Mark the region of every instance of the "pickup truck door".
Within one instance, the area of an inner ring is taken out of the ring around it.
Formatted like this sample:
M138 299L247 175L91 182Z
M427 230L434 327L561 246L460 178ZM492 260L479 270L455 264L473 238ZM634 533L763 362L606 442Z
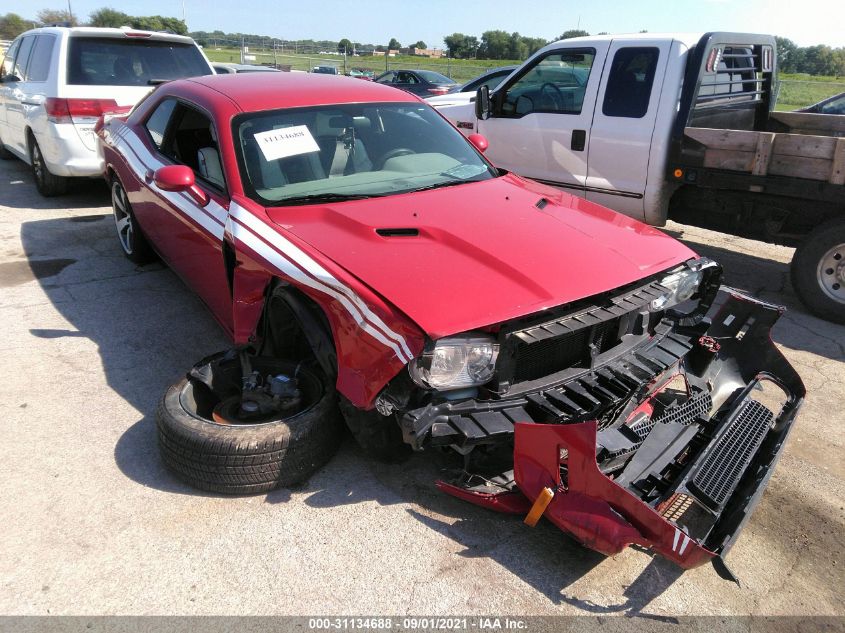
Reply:
M492 96L493 109L491 118L477 121L478 131L490 140L488 155L494 164L519 174L556 186L564 187L583 197L587 174L587 155L592 117L609 42L596 42L589 45L560 46L537 55L516 74L500 86Z
M589 161L585 194L588 199L640 220L644 220L644 199L658 107L672 41L655 39L624 43L612 41L596 104L589 142Z

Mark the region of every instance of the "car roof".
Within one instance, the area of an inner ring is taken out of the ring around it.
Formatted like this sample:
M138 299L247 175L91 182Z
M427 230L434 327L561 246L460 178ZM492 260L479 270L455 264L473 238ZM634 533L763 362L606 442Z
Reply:
M54 26L50 27L39 27L28 31L23 34L53 33L70 36L118 38L145 40L170 41L188 44L195 44L192 38L171 33L144 30L140 29L122 28L78 27L69 27Z
M170 82L168 91L178 91L180 84L186 87L195 86L207 89L205 97L213 100L216 93L225 96L241 110L249 112L315 105L327 105L343 103L392 102L421 102L416 96L389 86L342 76L306 73L251 73L201 76Z

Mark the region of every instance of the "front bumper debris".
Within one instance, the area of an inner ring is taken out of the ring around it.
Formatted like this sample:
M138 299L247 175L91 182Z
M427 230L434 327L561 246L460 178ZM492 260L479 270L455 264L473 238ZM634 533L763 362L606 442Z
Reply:
M562 413L558 422L536 423L526 409L545 405L536 403L516 407L497 402L491 410L471 411L472 403L452 404L449 418L432 421L429 433L434 440L438 423L460 428L464 417L486 433L490 414L504 415L511 423L514 437L512 485L501 489L437 482L441 490L482 506L505 512L526 513L545 488L555 492L543 515L590 548L611 556L631 544L650 548L684 568L693 568L711 560L721 576L735 580L723 560L759 501L781 453L806 391L800 378L771 341L770 330L784 310L725 288L719 292L707 331L678 331L655 336L654 344L584 377L607 388L610 380L649 385L644 398L633 396L639 406L629 420L648 411L666 375L679 371L698 391L681 406L667 408L662 417L628 423L624 433L599 427L596 419L566 420L557 403L565 404L566 392L540 395ZM615 450L625 456L611 469ZM593 382L589 394L598 393ZM573 402L584 405L583 396Z

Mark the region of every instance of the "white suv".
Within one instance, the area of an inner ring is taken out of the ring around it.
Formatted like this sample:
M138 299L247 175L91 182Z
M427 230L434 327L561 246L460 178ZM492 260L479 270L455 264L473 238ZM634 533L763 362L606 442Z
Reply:
M17 156L31 165L36 185L40 193L48 197L65 192L68 177L102 176L102 162L98 154L93 129L102 114L127 112L157 84L167 80L215 73L206 58L192 38L156 32L85 27L44 27L25 32L12 42L0 67L0 158Z

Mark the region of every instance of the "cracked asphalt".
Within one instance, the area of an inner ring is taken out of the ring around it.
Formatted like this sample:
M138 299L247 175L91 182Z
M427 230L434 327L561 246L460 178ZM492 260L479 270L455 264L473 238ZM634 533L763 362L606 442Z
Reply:
M96 182L80 182L68 196L49 200L39 197L22 162L0 162L0 352L1 481L0 613L5 614L620 614L652 617L694 614L844 615L845 558L843 433L845 392L845 328L811 317L798 302L788 282L791 250L675 224L666 229L700 252L723 262L729 284L790 308L774 330L774 339L805 380L809 395L767 493L727 560L743 587L719 579L709 566L684 573L671 564L634 548L610 559L584 549L545 522L530 530L517 518L498 515L442 495L433 487L438 465L422 453L401 466L369 462L347 437L338 455L303 486L259 496L232 498L203 494L185 486L164 470L157 456L153 411L164 389L200 357L227 346L226 339L202 304L161 264L138 269L122 257L116 242L106 186Z

